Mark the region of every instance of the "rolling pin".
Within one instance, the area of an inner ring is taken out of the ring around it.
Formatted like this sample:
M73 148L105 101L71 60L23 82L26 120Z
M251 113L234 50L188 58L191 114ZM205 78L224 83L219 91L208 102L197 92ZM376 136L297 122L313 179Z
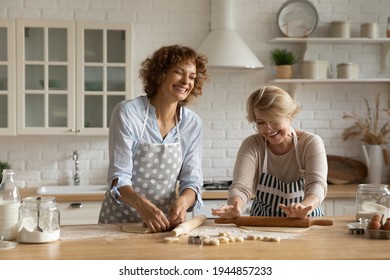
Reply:
M303 218L276 217L271 217L249 216L242 216L235 218L231 219L221 218L216 218L214 223L221 224L235 224L238 226L260 226L283 227L309 227L313 225L325 226L329 226L333 225L333 221L325 219L311 219L307 217Z
M197 216L188 221L186 221L180 224L175 228L171 231L171 236L176 237L185 234L194 229L198 227L204 223L206 219L206 216L204 215L201 215Z

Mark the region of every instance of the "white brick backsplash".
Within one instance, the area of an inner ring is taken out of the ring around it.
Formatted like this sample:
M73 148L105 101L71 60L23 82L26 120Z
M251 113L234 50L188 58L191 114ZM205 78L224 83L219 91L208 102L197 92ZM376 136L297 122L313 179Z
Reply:
M239 147L244 138L254 132L246 119L246 100L253 91L269 83L274 77L276 67L270 66L269 53L273 47L287 48L297 52L301 59L321 59L330 61L331 77L337 77L336 67L338 63L351 61L360 64L360 78L390 77L390 70L381 72L381 46L374 44L317 44L309 47L304 58L300 44L284 45L272 45L267 42L272 38L282 36L276 24L277 11L286 0L234 0L236 8L236 30L265 66L262 70L209 70L211 79L199 101L190 107L203 119L203 167L205 180L216 180L231 179L236 155ZM47 19L119 22L133 24L133 79L134 97L142 94L142 84L138 78L138 68L141 61L162 45L178 43L196 48L209 30L210 0L5 0L0 0L0 18L19 19ZM108 137L77 136L15 136L0 136L0 161L10 161L15 170L17 183L22 187L29 187L52 184L73 184L74 164L72 154L74 150L79 150L81 177L81 182L88 184L105 184L108 161ZM352 123L342 119L342 113L355 111L364 115L365 107L362 96L373 102L377 93L382 92L382 106L387 107L390 103L390 83L341 83L327 84L319 83L299 84L292 86L282 83L281 87L289 91L302 106L302 110L293 123L294 127L317 133L323 138L328 153L362 159L359 140L344 142L341 138L342 131ZM319 14L319 23L312 37L324 37L330 35L330 22L334 20L350 20L352 24L352 36L360 36L360 25L364 22L379 22L380 37L385 37L385 27L390 9L390 0L310 0L315 6ZM390 167L384 167L384 180L390 179ZM297 78L300 74L299 63L293 67ZM387 120L386 115L381 115L381 123Z

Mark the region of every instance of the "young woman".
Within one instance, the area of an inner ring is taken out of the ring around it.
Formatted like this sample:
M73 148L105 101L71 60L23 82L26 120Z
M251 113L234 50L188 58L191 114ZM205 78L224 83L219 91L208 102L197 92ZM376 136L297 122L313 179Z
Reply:
M186 220L186 212L202 203L201 196L201 190L203 179L201 166L202 144L202 125L200 117L184 106L202 94L204 82L208 79L206 66L207 57L197 54L193 49L183 46L173 45L160 48L149 58L142 62L140 73L140 77L143 81L145 95L121 103L116 106L112 116L109 133L109 162L108 179L111 189L107 191L100 212L99 223L119 223L142 222L153 232L166 231ZM181 183L177 191L177 181Z
M323 212L320 205L327 193L327 161L324 143L320 137L312 133L301 131L295 131L290 125L300 108L294 101L287 92L280 88L273 86L268 86L260 89L251 94L247 103L247 119L254 124L254 128L258 133L251 136L244 140L238 152L233 175L233 181L229 191L228 205L212 210L213 215L229 218L240 216L243 208L252 197L254 198L250 214L256 216L286 216L291 217L322 216Z

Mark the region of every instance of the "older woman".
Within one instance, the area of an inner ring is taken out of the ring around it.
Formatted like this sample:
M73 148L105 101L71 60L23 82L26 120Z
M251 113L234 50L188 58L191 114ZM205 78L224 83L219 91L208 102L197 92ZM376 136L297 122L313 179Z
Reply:
M109 165L108 178L111 188L106 193L100 213L99 223L119 223L142 222L153 232L166 231L186 220L186 212L201 203L201 190L203 179L201 166L202 144L202 125L200 117L184 106L202 94L204 82L208 79L206 66L207 57L197 54L193 49L183 46L173 45L160 48L149 58L143 61L140 73L146 95L140 96L132 100L125 101L117 105L113 113L109 133ZM181 182L177 193L176 187L177 181Z
M238 152L233 175L233 181L229 191L228 205L212 210L213 215L229 218L240 216L242 209L254 195L254 199L250 214L254 216L283 216L294 217L319 216L323 215L321 204L327 193L327 161L324 143L320 137L312 133L301 131L295 131L290 125L300 109L287 92L280 88L273 86L266 86L251 94L247 103L247 117L258 133L251 136L244 140Z

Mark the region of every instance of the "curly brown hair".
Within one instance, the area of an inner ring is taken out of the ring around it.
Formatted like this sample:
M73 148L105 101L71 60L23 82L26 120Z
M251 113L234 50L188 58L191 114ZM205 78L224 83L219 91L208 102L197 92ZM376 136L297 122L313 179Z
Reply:
M145 92L149 98L155 95L165 75L169 69L178 63L185 61L190 61L194 63L197 71L193 89L186 99L180 102L181 105L185 105L189 103L194 99L202 95L204 83L209 79L207 72L207 64L208 60L206 56L197 53L196 51L189 47L178 45L173 45L169 46L164 46L154 52L152 56L144 60L141 64L141 68L139 72L139 77L142 79Z

